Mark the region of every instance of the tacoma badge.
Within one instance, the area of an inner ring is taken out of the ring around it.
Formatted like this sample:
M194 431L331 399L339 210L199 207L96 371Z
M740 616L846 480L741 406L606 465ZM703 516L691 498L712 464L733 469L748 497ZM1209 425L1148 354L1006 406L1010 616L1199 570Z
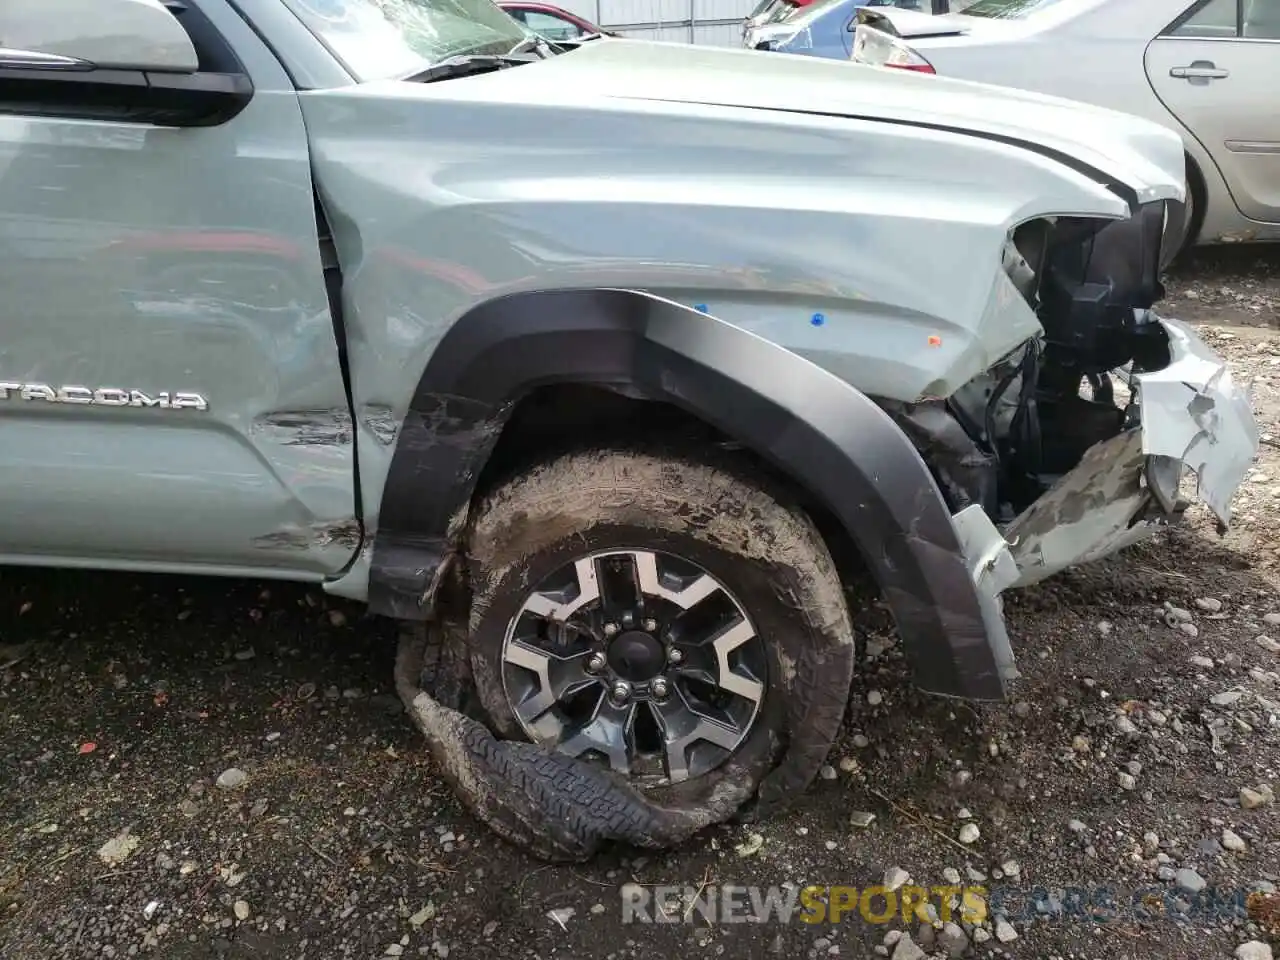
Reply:
M0 400L18 397L23 400L34 400L50 402L118 407L144 407L166 409L189 409L203 411L208 410L208 403L202 394L188 392L160 392L153 395L136 389L130 390L102 387L93 389L78 385L66 385L55 388L47 384L31 383L0 382Z

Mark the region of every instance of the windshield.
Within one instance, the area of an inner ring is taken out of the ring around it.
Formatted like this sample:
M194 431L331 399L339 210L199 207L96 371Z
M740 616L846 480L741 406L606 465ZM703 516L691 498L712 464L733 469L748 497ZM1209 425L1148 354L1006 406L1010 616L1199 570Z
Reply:
M503 54L533 34L488 0L285 0L286 4L359 81L409 76L447 58L464 54Z
M825 13L834 6L845 4L849 0L817 0L804 7L797 6L789 7L780 15L774 18L774 22L783 23L795 23L810 22Z
M792 0L764 0L755 10L749 18L756 26L762 26L782 21L798 10L804 8Z
M976 0L976 2L955 12L959 15L981 17L993 19L1019 19L1038 12L1061 1L1059 0Z
M856 8L861 6L874 7L890 6L911 10L920 10L921 0L815 0L809 6L792 8L787 16L779 17L776 22L793 23L799 26L809 24L835 10L847 8L850 17L856 14ZM927 4L930 0L924 0Z

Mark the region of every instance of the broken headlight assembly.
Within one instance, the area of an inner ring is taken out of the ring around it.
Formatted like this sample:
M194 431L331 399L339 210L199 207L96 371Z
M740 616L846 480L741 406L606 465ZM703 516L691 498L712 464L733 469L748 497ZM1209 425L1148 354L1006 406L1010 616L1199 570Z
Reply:
M1141 206L1133 217L1120 222L1068 217L1041 218L1022 224L1012 232L1003 252L1003 271L1039 319L1044 334L1022 345L950 398L947 408L970 437L994 459L998 506L987 505L994 519L1006 521L1032 504L1063 476L1076 467L1091 447L1139 424L1140 397L1130 386L1132 374L1163 368L1170 360L1167 332L1149 308L1164 295L1157 273L1166 214L1163 201ZM1179 501L1181 465L1153 459L1148 482L1161 506L1171 513Z

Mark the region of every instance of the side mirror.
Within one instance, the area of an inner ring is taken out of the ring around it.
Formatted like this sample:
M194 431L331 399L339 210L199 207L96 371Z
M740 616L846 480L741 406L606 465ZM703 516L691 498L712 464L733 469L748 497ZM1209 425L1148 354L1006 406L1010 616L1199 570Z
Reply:
M0 0L0 113L153 124L172 127L209 126L223 123L240 113L253 97L253 85L235 55L198 8L177 0ZM204 71L193 37L210 47L208 61L231 65L232 72Z
M61 67L65 69L117 69L195 73L199 66L198 55L186 31L160 0L38 0L34 2L0 2L0 65Z

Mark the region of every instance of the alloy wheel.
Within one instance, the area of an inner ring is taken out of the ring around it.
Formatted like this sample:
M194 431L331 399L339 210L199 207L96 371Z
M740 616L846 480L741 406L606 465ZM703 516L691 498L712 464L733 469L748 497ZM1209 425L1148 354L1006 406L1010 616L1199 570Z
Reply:
M717 578L690 561L657 551L624 549L594 553L559 568L535 587L507 627L502 654L503 686L510 708L528 737L574 757L597 761L637 780L675 783L703 775L723 763L745 740L758 714L766 690L766 649L744 607Z

